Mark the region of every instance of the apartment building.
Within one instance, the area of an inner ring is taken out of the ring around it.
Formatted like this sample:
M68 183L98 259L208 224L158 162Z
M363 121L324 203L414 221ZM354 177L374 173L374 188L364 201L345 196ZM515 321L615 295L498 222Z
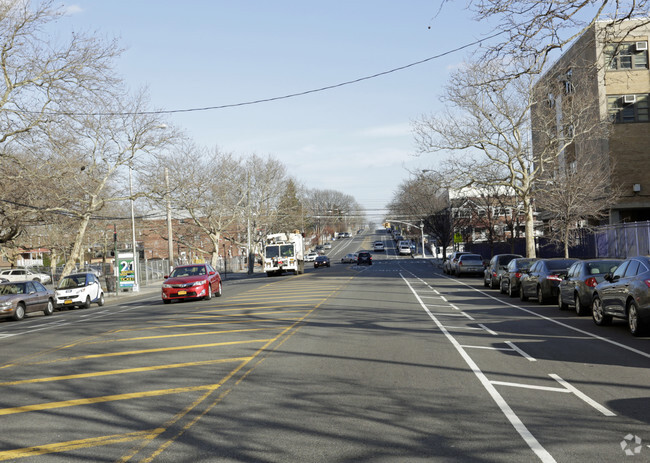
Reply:
M620 197L610 210L609 223L650 220L650 75L648 55L648 43L650 35L650 18L629 20L615 24L610 21L598 21L573 43L539 81L534 90L541 96L537 111L533 110L531 116L533 153L537 156L549 148L557 150L558 160L570 169L587 168L601 160L608 164L609 186L620 186Z

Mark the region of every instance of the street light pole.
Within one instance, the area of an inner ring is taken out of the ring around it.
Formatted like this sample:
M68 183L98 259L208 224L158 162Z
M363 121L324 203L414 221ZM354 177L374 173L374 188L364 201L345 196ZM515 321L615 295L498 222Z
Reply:
M173 248L172 227L171 204L171 194L169 184L169 171L167 167L165 167L165 173L166 195L167 196L166 201L167 225L168 239L168 253L169 273L171 274L173 267Z
M139 291L139 277L138 272L139 268L138 256L136 248L135 222L134 209L134 202L132 184L132 165L129 165L129 186L131 209L132 240L133 261L134 283L133 281L132 291L137 292Z

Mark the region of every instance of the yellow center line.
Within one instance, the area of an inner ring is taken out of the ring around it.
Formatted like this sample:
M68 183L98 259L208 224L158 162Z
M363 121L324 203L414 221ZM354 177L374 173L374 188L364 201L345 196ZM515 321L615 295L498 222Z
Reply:
M57 453L98 446L132 441L150 438L162 432L160 428L151 430L140 431L122 434L118 434L58 443L44 445L0 452L0 461L14 460L20 458L33 457L53 453Z
M86 373L29 379L25 380L19 380L0 383L0 386L9 386L69 380L114 375L135 373L178 368L192 367L224 363L241 362L249 360L252 357L236 357L238 358L215 359L211 360L159 365L113 370L109 370Z
M270 339L258 339L254 340L234 341L192 345L138 350L130 351L106 353L63 358L46 361L35 362L22 365L34 365L49 364L79 360L135 355L152 353L167 352L212 347L255 343L268 342Z
M235 333L250 332L284 329L284 326L275 326L277 327L257 328L249 328L241 329L223 330L203 331L199 332L171 334L151 336L145 336L114 339L108 339L100 341L95 341L84 344L87 345L92 345L133 341L157 339L177 338L184 337L197 336L214 335Z

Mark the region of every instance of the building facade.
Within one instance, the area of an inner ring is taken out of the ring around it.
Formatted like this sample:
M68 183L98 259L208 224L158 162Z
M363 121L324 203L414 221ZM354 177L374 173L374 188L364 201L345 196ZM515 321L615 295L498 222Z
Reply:
M598 21L575 41L538 83L535 90L545 101L531 114L533 153L537 156L551 145L555 147L558 161L573 169L590 167L591 163L606 162L608 166L609 185L619 189L618 199L609 212L609 223L650 220L650 72L648 64L648 43L650 35L650 18L623 21L615 24L610 21ZM554 138L554 144L548 142Z

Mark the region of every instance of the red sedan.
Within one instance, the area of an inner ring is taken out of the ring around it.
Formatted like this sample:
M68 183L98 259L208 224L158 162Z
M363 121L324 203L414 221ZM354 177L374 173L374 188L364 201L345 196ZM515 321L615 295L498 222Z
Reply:
M219 273L210 264L190 264L176 267L169 276L165 276L165 280L162 286L162 299L165 304L169 303L173 300L178 300L198 298L209 300L214 296L218 297L222 295L222 285Z

